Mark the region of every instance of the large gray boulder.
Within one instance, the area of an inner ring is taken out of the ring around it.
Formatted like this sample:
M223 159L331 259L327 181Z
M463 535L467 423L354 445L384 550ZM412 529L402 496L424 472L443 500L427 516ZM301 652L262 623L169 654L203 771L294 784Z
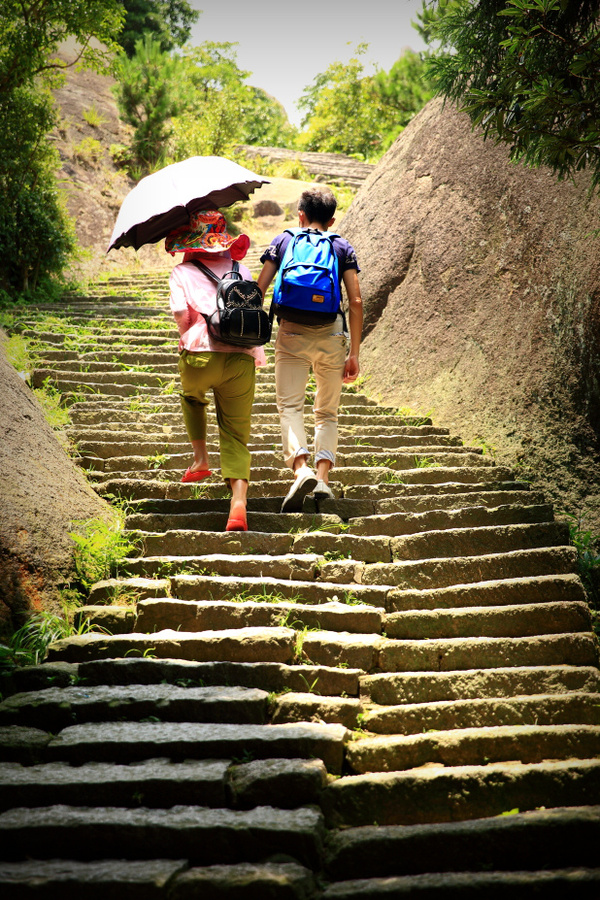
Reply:
M6 336L0 330L0 421L2 425L2 440L0 444L0 636L4 637L32 611L57 608L59 588L69 583L73 573L74 542L69 536L74 521L102 517L109 521L113 514L108 504L99 498L87 482L83 473L68 456L45 418L34 394L7 360L3 345Z
M436 422L460 431L467 442L478 440L525 477L538 478L564 511L583 512L585 523L600 533L600 471L598 452L600 429L600 234L600 198L589 194L589 176L574 182L559 182L547 168L531 169L511 163L506 147L483 140L463 113L435 99L405 129L358 193L339 229L358 250L366 315L362 370L369 377L368 390L385 402L432 414Z

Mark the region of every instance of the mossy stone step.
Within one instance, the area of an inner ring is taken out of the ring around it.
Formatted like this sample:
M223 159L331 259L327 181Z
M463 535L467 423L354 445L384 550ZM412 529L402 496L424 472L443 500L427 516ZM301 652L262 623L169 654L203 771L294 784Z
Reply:
M62 639L51 644L48 649L47 661L62 660L76 662L93 659L104 659L135 654L141 655L149 654L162 659L177 658L198 661L259 662L268 661L273 662L292 663L294 655L295 632L291 629L279 627L265 628L246 628L187 633L169 629L150 635L135 633L124 635L104 635L89 633Z
M432 609L397 612L385 616L383 626L385 632L391 639L439 639L461 637L518 637L532 635L592 632L591 612L588 603L568 601L511 605L472 607L465 608L455 607L449 610Z
M499 815L516 808L522 812L542 808L598 805L600 801L600 760L566 760L535 763L489 763L485 765L434 766L410 770L342 777L330 783L324 792L321 804L328 828L341 828L371 825L409 825L459 821Z
M399 495L375 500L376 513L383 515L398 513L426 514L432 511L446 510L450 511L465 510L475 507L480 508L495 509L506 506L520 505L527 507L545 505L543 493L523 490L488 490L457 493L450 490L442 493L444 486L439 486L443 489L434 493L408 494L403 492Z
M398 536L440 530L475 527L549 522L553 522L553 510L551 504L526 505L522 502L514 505L505 504L497 507L475 506L454 510L446 510L432 509L427 512L413 513L396 512L383 515L374 515L366 517L351 518L348 523L349 533L363 535L381 535Z
M426 734L393 735L359 738L348 746L346 760L351 770L358 774L396 771L419 767L433 762L445 766L464 766L516 760L522 763L538 763L548 759L600 759L600 727L596 725L569 724L556 725L509 725L436 731Z
M489 727L505 725L536 725L577 724L600 725L600 693L575 692L571 693L540 694L503 698L498 697L479 699L449 700L432 703L410 704L388 707L379 707L366 711L361 726L367 731L379 734L416 734L429 731Z
M50 688L40 691L16 694L0 703L0 725L24 725L49 730L63 728L76 723L128 720L142 720L151 716L164 721L220 722L264 724L267 718L267 693L258 689L233 686L187 687L166 684L160 685L112 686L75 686L64 688Z
M106 723L88 723L67 727L51 739L45 751L48 761L67 761L74 765L92 761L107 762L130 762L157 757L166 757L178 761L190 759L223 759L238 760L245 755L255 759L294 758L320 758L332 774L339 774L342 766L344 746L349 736L348 730L338 724L303 723L292 725L264 725L246 724L153 722L149 723L110 722Z
M323 667L301 664L290 665L266 662L255 663L215 662L199 662L176 659L129 658L113 659L85 661L77 667L82 684L128 685L169 683L186 686L233 685L261 689L275 694L286 691L303 692L315 684L321 696L343 696L357 697L359 689L359 677L362 673L359 669Z
M390 563L376 562L364 567L360 578L363 584L398 585L398 590L391 590L388 596L390 611L405 608L404 598L407 590L409 599L412 591L423 591L468 585L475 585L480 582L536 577L550 575L575 575L577 568L577 553L574 547L560 546L486 553L478 556L461 556ZM322 577L327 577L327 565L322 568Z
M359 699L344 697L325 697L318 695L318 682L315 686L315 692L293 693L281 693L273 702L271 720L273 724L292 723L298 723L304 721L316 721L334 724L338 723L351 730L357 729L363 710L363 705Z
M128 530L158 533L165 533L171 531L191 530L199 532L224 532L228 514L224 512L201 512L197 513L165 514L156 513L150 514L129 514L126 518L126 526ZM339 516L327 514L290 514L251 512L248 516L249 533L289 533L291 528L298 529L319 528L337 530L344 524Z
M244 555L226 554L212 554L204 556L170 556L127 558L122 561L121 570L129 575L147 577L159 575L195 574L202 575L210 571L213 575L256 576L290 580L311 580L317 577L319 563L324 560L315 554L285 554L281 556L270 556L266 554L249 554Z
M96 806L135 807L143 802L146 807L157 808L178 805L194 805L210 807L228 807L227 774L231 760L191 760L175 764L165 759L149 759L134 765L120 765L96 762L79 766L70 766L62 762L48 763L27 767L14 763L0 764L0 809L5 810L21 807L45 807L61 804L76 807Z
M283 580L266 577L246 577L242 579L231 576L221 576L215 577L182 574L171 577L171 595L181 601L226 600L237 595L241 599L248 598L260 603L262 597L267 601L270 596L275 600L295 600L301 604L320 604L338 600L337 607L341 609L345 605L351 609L356 603L367 604L382 608L372 612L360 610L365 613L364 621L369 623L369 627L374 626L378 618L380 623L387 592L386 587L339 584L315 581Z
M360 633L381 633L383 609L376 609L371 606L351 606L335 601L312 605L284 602L228 602L198 601L163 599L141 601L137 606L137 631L149 633L171 627L176 623L185 632L228 629L239 627L273 627L285 623L297 630L308 628L320 628L331 631L344 631ZM2 708L0 704L0 721Z
M554 868L580 867L589 861L600 836L600 806L545 809L469 821L422 825L388 826L367 826L345 829L328 836L325 860L326 878L337 880L408 875L430 872L433 858L437 873L524 871L545 870L550 858Z
M576 666L592 666L598 664L597 642L592 634L578 633L555 635L539 635L523 637L475 637L420 640L388 640L381 647L379 658L379 667L384 672L407 671L450 671L458 669L491 668L506 666L540 666L568 664Z
M485 457L480 457L475 465L444 466L424 468L412 468L408 467L400 472L384 467L359 467L345 466L335 470L336 478L342 485L352 487L349 495L354 497L365 496L364 486L369 485L385 486L386 482L393 493L397 488L391 479L398 478L400 484L424 485L431 484L445 485L449 482L460 484L475 484L479 486L483 483L494 484L514 480L509 469L492 465L487 462ZM363 487L362 492L357 491L359 487Z
M167 886L177 882L178 873L183 877L188 869L187 860L166 860L161 858L139 861L112 860L76 861L60 858L49 860L30 859L20 862L0 862L0 890L4 900L27 900L40 896L40 890L44 891L47 897L55 897L64 900L80 900L83 896L89 900L98 900L109 895L116 900L163 900ZM63 847L62 856L67 853Z
M6 857L15 860L31 857L31 848L35 846L38 857L52 859L63 858L67 846L72 859L89 860L95 857L100 846L105 859L186 859L196 865L210 865L263 859L266 846L272 854L284 854L314 867L318 867L323 837L322 815L314 807L301 807L296 810L282 810L269 807L259 807L248 811L213 809L205 807L183 806L154 810L143 808L128 810L116 807L80 808L63 805L40 809L22 809L10 810L0 815L0 833Z
M408 672L393 674L388 673L364 676L360 679L360 695L365 701L380 705L431 703L450 701L457 702L480 699L510 698L514 696L523 696L541 694L563 694L569 692L581 692L600 693L600 672L596 666L558 664L547 666L519 666L441 671Z
M392 555L395 560L406 560L474 556L536 548L568 545L569 541L568 525L561 523L530 524L497 526L486 526L467 528L450 528L443 530L433 530L418 534L391 538Z
M527 900L538 891L557 896L576 896L582 900L595 900L600 886L600 870L591 868L577 868L579 869L475 873L465 872L404 876L343 881L328 886L321 895L320 900L382 900L391 896L396 898L405 896L434 898L448 900L463 896L488 900L504 900L508 895L515 900Z

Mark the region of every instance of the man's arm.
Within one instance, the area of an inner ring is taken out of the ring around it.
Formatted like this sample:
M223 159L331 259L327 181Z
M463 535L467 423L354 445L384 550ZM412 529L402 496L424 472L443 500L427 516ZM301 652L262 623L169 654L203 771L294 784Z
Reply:
M350 383L355 381L359 374L359 352L362 334L363 322L363 307L357 270L353 269L346 269L343 274L343 280L349 303L350 350L345 365L343 383Z
M264 301L265 294L273 279L277 271L277 265L270 260L266 260L260 273L257 280L258 287L261 291Z

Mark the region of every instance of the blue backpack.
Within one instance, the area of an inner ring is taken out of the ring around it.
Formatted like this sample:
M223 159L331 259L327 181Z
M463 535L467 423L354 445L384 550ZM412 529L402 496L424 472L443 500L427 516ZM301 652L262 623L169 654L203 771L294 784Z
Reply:
M315 232L299 229L286 229L292 236L285 250L276 278L270 315L301 324L320 325L334 322L341 308L341 293L338 269L338 259L333 246L333 239L339 235L329 232Z

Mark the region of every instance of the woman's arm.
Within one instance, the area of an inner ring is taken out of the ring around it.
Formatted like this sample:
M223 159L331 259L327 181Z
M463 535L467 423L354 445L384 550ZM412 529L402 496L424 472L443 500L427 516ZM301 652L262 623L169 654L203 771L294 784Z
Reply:
M260 273L257 280L258 286L262 293L264 301L265 294L273 279L277 271L277 265L270 260L266 260Z

